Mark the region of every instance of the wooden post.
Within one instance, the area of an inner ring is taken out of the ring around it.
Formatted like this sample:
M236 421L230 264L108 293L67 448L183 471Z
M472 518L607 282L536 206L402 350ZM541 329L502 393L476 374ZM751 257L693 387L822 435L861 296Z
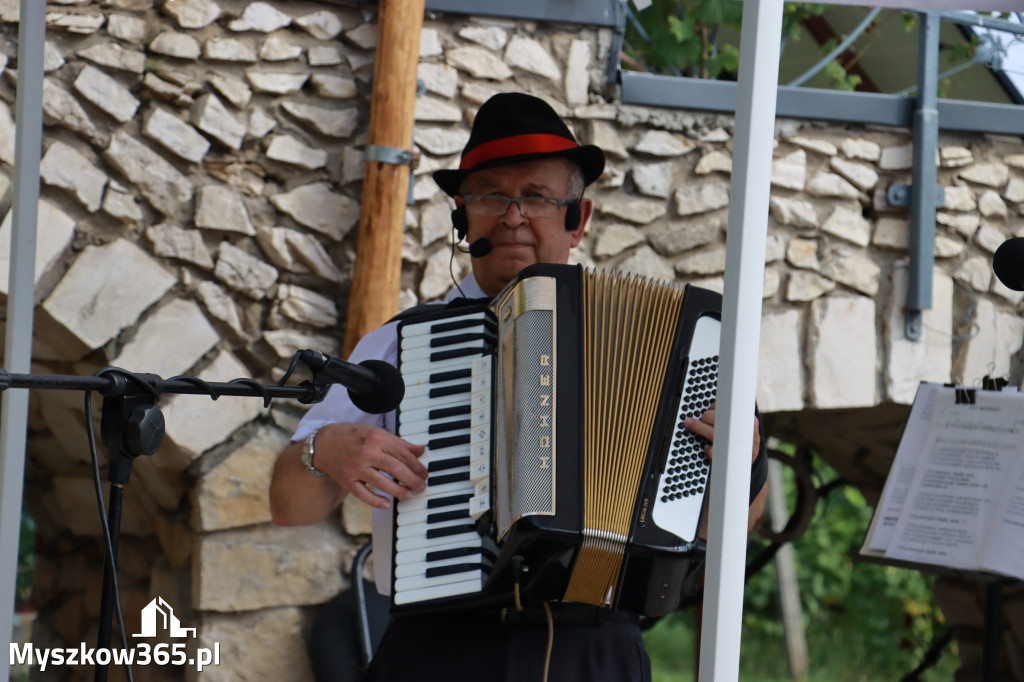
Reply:
M368 160L365 164L356 260L349 300L343 355L348 357L358 341L364 334L380 326L397 312L401 272L401 249L410 167L407 163L397 164ZM412 142L420 34L426 0L379 0L378 29L368 141L368 145L410 151Z

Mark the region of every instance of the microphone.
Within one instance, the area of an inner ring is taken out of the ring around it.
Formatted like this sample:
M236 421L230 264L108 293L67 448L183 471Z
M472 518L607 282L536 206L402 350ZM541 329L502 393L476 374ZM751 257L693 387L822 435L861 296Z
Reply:
M493 250L493 246L490 240L486 238L479 238L469 245L469 254L474 258L481 258L489 254Z
M398 369L386 362L378 360L367 360L357 364L346 362L326 355L317 351L307 349L299 351L300 359L310 368L314 375L314 383L325 380L329 383L337 383L345 386L354 405L364 412L375 414L382 414L396 409L404 397L405 391L405 384Z
M1024 291L1024 236L1009 239L999 246L994 255L993 262L993 270L999 280L1007 287L1016 291Z

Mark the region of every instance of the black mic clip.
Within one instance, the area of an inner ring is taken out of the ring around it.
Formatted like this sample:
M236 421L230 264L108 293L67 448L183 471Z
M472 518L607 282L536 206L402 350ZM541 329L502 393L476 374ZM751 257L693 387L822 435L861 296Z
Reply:
M382 414L396 409L404 397L405 385L400 373L392 364L378 360L366 360L358 364L351 363L336 359L317 351L307 349L297 351L296 356L309 368L313 380L300 384L312 389L312 402L319 402L325 397L331 385L337 383L345 386L354 405L362 411L373 414Z

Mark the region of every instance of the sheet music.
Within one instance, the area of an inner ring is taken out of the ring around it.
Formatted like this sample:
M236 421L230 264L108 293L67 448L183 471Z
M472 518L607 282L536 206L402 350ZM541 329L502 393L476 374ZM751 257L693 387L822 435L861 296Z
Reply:
M983 563L986 569L1020 578L1024 564L1024 542L1014 539L1024 537L1024 451L1018 451L1016 459L1015 472L1009 477L1004 496L1004 502L995 523L995 527L990 530L988 540L982 552ZM1022 401L1022 412L1024 412L1024 401ZM1024 423L1024 414L1020 419Z
M1024 455L1024 411L1020 397L991 391L976 391L974 404L956 404L954 389L933 393L930 424L915 472L885 554L887 558L974 570L979 569L979 551L986 535L992 531L990 522L1008 484L1020 483L1021 459ZM1010 512L1010 520L1024 515L1024 509L1016 513ZM1000 546L996 554L1005 554Z
M954 389L934 383L921 383L914 401L877 510L872 523L869 549L883 552L888 548L902 510L907 494L914 479L921 450L919 446L927 437L932 421L933 405L939 400L952 403L955 397Z

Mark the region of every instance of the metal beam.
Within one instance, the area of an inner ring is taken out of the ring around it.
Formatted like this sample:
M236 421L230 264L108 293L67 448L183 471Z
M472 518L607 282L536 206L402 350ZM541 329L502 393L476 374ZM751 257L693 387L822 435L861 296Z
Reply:
M940 16L937 12L926 11L921 14L919 34L917 106L913 117L913 145L911 198L909 279L905 310L905 333L907 338L915 341L920 339L923 331L923 311L931 308L934 256L937 170L936 161L940 115L937 106Z
M489 3L478 0L427 0L426 5L427 11L539 21L545 21L607 27L619 26L622 14L615 9L620 0L559 0L555 3L548 0L518 0L513 3ZM359 4L378 5L380 0L353 0ZM326 0L338 4L351 4L352 0Z
M4 352L4 367L14 374L30 372L34 299L36 238L39 191L39 172L42 143L42 93L46 3L35 0L21 0L18 43L18 81L16 97L16 114L15 167L10 268ZM13 636L13 623L28 417L29 394L22 390L8 390L0 396L0 537L0 630ZM10 657L2 657L0 664L0 679L9 679Z

